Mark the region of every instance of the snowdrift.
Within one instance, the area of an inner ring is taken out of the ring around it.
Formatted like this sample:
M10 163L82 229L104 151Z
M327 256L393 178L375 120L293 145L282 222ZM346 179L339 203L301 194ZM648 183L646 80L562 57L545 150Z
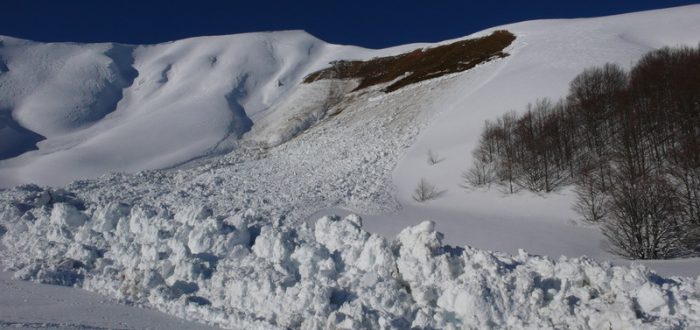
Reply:
M611 328L660 329L694 328L700 325L700 278L663 278L643 267L615 267L580 258L553 260L521 252L514 256L466 247L452 247L442 243L443 235L435 230L432 221L403 229L393 241L364 231L360 217L322 217L313 227L285 225L263 218L251 210L225 215L216 214L206 207L192 205L177 212L157 206L114 203L81 211L82 205L63 193L54 192L51 199L45 198L47 192L38 192L28 209L4 204L0 217L4 232L2 239L8 249L3 257L19 278L55 284L76 286L124 300L146 305L186 318L221 326L244 328L358 329L363 328L519 328L542 329L570 328L589 329Z

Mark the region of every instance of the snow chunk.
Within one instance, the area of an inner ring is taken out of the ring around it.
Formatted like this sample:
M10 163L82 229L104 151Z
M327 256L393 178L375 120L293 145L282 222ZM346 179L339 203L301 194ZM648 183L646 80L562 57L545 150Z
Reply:
M660 287L651 285L650 283L644 283L637 293L637 302L645 313L656 313L669 314L669 307L673 304L669 304L669 300L666 295Z
M51 213L51 223L58 226L65 226L69 228L76 228L81 226L87 222L88 220L87 216L78 210L72 205L63 203L59 203L54 205Z
M267 226L262 228L260 235L256 239L252 249L256 256L274 262L283 262L291 255L293 248L289 239L285 232L283 232L271 227Z

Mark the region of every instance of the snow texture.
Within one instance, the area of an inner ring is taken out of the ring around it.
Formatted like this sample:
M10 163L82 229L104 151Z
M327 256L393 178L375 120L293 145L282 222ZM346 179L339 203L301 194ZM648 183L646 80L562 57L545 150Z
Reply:
M8 249L3 257L19 278L54 284L77 286L120 299L150 306L178 316L219 326L239 328L293 328L314 329L337 328L519 328L542 329L570 328L593 329L607 328L664 329L700 327L700 278L663 278L643 267L619 267L582 258L553 260L520 252L516 257L467 247L453 247L443 244L441 235L429 221L402 230L393 241L365 231L358 216L320 218L313 227L278 224L249 210L222 216L205 207L191 206L174 213L166 208L148 205L109 204L81 211L72 203L56 203L22 210L16 205L6 205L0 214L6 232L2 238Z

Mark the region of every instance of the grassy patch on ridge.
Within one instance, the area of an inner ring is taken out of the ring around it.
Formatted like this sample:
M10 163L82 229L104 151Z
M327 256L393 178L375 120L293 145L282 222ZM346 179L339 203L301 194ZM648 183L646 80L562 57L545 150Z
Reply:
M487 36L479 38L462 40L453 43L430 48L423 48L399 55L375 58L367 61L347 61L343 60L331 62L329 67L310 74L304 79L304 84L324 79L360 79L360 83L354 91L360 90L375 85L395 81L384 89L385 92L391 92L413 83L445 75L470 69L477 65L494 59L509 56L503 50L515 40L515 35L505 30L498 30Z

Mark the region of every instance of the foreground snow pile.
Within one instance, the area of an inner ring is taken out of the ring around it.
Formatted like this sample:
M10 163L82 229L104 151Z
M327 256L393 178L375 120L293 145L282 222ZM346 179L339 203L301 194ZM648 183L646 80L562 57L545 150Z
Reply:
M113 297L151 306L172 314L217 325L240 328L409 328L503 328L674 328L700 326L700 279L681 278L665 279L641 267L625 268L596 263L586 258L553 260L521 253L514 257L471 248L456 248L442 245L442 236L430 221L405 229L392 241L362 230L360 217L322 217L312 229L305 225L292 227L247 211L227 216L215 214L207 207L189 206L175 212L163 206L114 204L78 210L86 206L69 193L36 190L23 201L1 206L0 217L2 240L8 249L4 258L19 278L64 285L75 285Z

